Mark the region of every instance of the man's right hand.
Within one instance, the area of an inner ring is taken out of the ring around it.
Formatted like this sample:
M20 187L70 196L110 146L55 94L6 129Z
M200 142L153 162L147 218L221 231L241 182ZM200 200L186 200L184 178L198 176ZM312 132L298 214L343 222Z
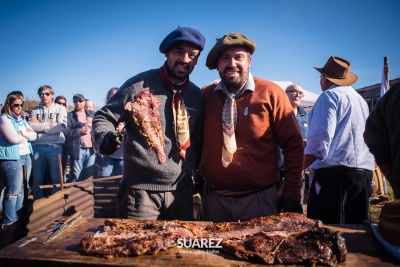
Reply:
M119 147L120 149L121 142L123 138L123 136L119 134L116 134L110 131L105 135L101 144L100 145L99 149L100 153L107 156L113 154Z

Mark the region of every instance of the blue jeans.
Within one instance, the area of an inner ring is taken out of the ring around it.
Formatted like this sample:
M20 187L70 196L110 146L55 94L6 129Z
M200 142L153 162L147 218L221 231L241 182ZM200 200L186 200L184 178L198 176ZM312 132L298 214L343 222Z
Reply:
M95 164L95 156L94 152L92 148L80 148L80 150L79 159L77 159L71 158L71 170L70 174L71 182L73 182L82 181L87 179L92 176L93 176L95 167L94 162Z
M97 161L96 165L97 171L97 177L106 177L111 176L122 175L122 173L123 159L117 159L109 157L105 158L101 156L97 156L96 161Z
M37 145L33 147L33 187L32 185L33 196L35 200L39 199L44 197L43 193L43 189L39 187L45 183L46 171L46 166L50 167L49 168L51 180L51 184L60 184L60 174L58 158L62 156L62 144L54 144L52 145ZM53 194L61 189L59 187L55 187L51 189L51 194Z
M4 199L2 204L3 208L3 212L2 225L17 221L18 217L17 212L22 208L24 196L23 169L22 165L26 165L27 173L27 177L29 177L31 172L32 166L31 157L28 153L28 155L21 155L19 160L1 160L1 168L2 176L5 181Z

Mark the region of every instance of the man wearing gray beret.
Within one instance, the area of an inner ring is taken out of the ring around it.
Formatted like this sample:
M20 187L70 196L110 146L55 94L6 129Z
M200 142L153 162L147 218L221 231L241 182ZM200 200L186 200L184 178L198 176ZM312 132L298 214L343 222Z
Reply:
M303 140L291 105L284 91L275 84L252 76L250 69L252 57L257 45L248 37L239 33L228 33L218 40L207 56L206 65L210 70L215 69L219 72L221 81L203 88L205 100L203 157L200 164L200 171L205 179L203 194L203 220L216 222L245 220L289 211L302 213L302 208L300 204L303 160ZM285 160L285 181L282 195L278 195L277 186L280 180L278 164L278 152L281 146ZM202 183L197 175L195 183Z
M118 204L117 213L118 218L128 218L140 220L193 220L193 189L192 174L193 170L198 168L202 145L202 130L204 97L199 87L192 83L189 78L205 45L205 37L196 29L185 27L179 27L166 36L159 46L159 51L165 55L166 60L161 68L149 70L132 77L124 83L103 108L96 112L93 122L92 135L100 152L105 155L111 155L120 146L122 138L115 134L115 129L120 122L125 122L125 133L123 137L123 176L117 197Z

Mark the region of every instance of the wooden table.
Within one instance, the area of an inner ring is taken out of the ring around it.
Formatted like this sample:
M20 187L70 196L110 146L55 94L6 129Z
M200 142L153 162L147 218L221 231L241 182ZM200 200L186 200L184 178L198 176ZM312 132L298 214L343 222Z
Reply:
M13 266L39 267L88 266L160 266L164 267L173 266L266 266L257 263L238 260L233 256L221 251L219 254L208 253L204 251L174 248L159 253L155 255L147 255L136 257L106 259L98 257L84 255L78 248L78 244L84 235L91 235L96 232L102 230L104 219L94 218L84 218L79 222L48 244L43 246L41 242L47 238L47 235L36 241L19 248L18 245L27 239L36 235L36 233L14 243L0 251L0 266L4 267ZM342 225L338 226L327 226L333 230L341 231L346 241L348 252L346 262L337 266L360 266L364 267L399 266L400 262L398 261L382 247L374 237L370 229L364 225ZM293 265L273 265L276 266L295 266Z

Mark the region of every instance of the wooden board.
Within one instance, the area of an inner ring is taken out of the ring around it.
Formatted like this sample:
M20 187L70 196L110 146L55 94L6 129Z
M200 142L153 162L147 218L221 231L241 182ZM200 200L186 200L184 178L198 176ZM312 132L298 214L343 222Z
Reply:
M91 256L86 256L79 250L78 245L84 235L91 235L98 231L101 231L105 219L97 218L84 218L50 243L46 245L40 244L49 236L47 235L36 241L19 248L18 245L27 239L39 233L35 233L1 250L0 251L0 266L20 266L39 267L56 266L58 267L69 266L138 266L142 267L155 266L208 266L263 266L263 264L238 260L234 257L224 252L215 253L211 253L199 250L192 250L181 248L173 248L159 253L155 255L147 255L136 257L107 259ZM341 231L346 241L348 253L346 262L337 266L362 266L364 267L399 266L400 263L381 246L374 238L372 233L368 227L363 225L344 225L342 226L327 226L333 230ZM276 266L296 266L294 265L273 265Z

